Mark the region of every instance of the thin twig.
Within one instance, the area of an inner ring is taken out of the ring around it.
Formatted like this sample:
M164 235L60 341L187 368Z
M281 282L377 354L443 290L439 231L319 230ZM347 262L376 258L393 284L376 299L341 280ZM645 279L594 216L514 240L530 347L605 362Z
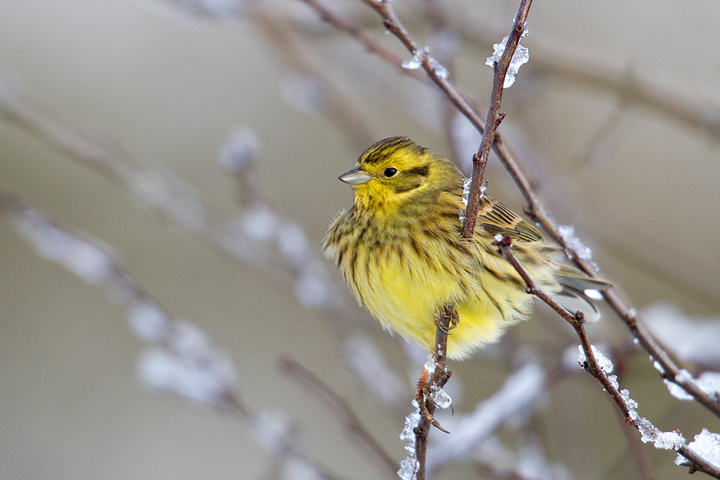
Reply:
M424 405L427 415L421 415L420 421L415 429L415 445L418 464L418 469L416 473L416 480L425 480L425 474L428 433L433 425L438 426L432 417L435 410L435 405L428 392L443 388L451 376L451 372L447 368L446 361L448 333L452 320L456 313L453 305L450 305L436 315L437 328L436 333L435 348L432 354L435 367L431 373L424 369L423 374L428 373L426 397L419 399L420 411ZM422 375L419 383L423 382Z
M468 118L478 131L482 133L484 129L484 122L474 110L470 106L464 97L444 76L438 73L437 65L432 61L430 57L417 47L416 43L402 25L395 14L389 2L382 2L375 0L362 0L382 17L383 23L387 30L397 37L409 51L413 56L417 55L421 62L421 65L432 82L434 82L445 94L451 103L456 106L460 112ZM402 67L402 62L399 64L393 62L404 73L407 69ZM496 139L500 136L496 135Z
M297 382L309 392L315 395L325 403L343 425L347 433L359 443L371 458L375 460L381 470L390 478L396 478L396 463L382 447L375 440L363 425L346 400L333 391L323 380L289 356L282 356L279 360L280 372Z
M377 55L387 62L396 67L404 74L415 78L422 81L427 80L427 76L418 70L408 69L402 68L403 59L402 58L380 43L369 33L363 28L329 9L324 5L316 0L300 0L318 12L321 20L350 35L360 42L368 51Z
M627 308L617 294L613 291L607 291L603 293L608 304L618 313L639 343L663 369L662 377L667 380L681 387L701 404L720 418L720 404L706 393L700 389L695 382L680 375L680 369L670 358L649 333L634 313Z
M512 250L512 238L506 235L496 244L504 258L511 264L526 284L527 292L539 298L554 310L573 327L579 339L586 359L584 367L601 385L622 413L627 423L639 428L639 419L633 417L634 410L628 403L627 398L621 394L605 372L600 366L594 354L586 332L584 328L584 314L579 311L573 315L562 307L541 289L537 285L517 259ZM694 464L693 468L720 480L720 470L698 455L684 443L675 450Z
M641 480L654 480L655 478L646 456L641 447L641 443L638 438L624 420L619 416L617 416L619 422L621 431L625 437L628 445L638 473Z
M462 237L466 239L472 239L479 210L480 200L482 196L484 187L484 171L495 136L496 130L504 118L505 114L500 112L500 106L504 89L504 84L507 72L514 54L525 31L525 26L532 0L522 0L516 15L512 30L506 42L505 48L499 62L495 62L494 67L493 86L486 121L486 127L482 135L481 144L477 153L473 158L473 169L470 193L465 216L466 220L462 230Z

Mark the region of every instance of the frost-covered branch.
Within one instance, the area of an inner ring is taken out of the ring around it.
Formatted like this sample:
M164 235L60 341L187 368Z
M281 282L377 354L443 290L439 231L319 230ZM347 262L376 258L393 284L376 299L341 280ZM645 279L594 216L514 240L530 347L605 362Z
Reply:
M443 389L451 375L446 363L448 333L451 323L457 314L453 305L449 305L441 312L436 312L435 321L437 327L434 351L429 353L418 383L415 398L412 403L416 410L406 417L405 427L399 438L407 441L405 448L408 452L408 456L401 462L401 468L398 474L402 480L424 480L426 476L426 462L429 431L434 426L447 433L433 417L436 407L447 408L451 405L451 399Z
M696 384L691 377L682 374L682 369L671 359L650 334L645 327L638 319L635 309L628 309L616 293L612 291L603 292L609 305L621 316L639 344L649 353L653 362L657 362L658 368L663 379L673 383L684 390L700 403L720 418L720 403Z
M526 32L526 22L532 0L522 0L516 14L511 33L503 39L503 43L495 45L495 52L488 62L494 69L493 83L488 110L485 127L477 154L473 156L473 167L469 198L466 209L464 225L462 231L462 237L466 239L472 239L479 210L480 201L485 187L484 172L495 136L496 131L506 114L499 112L504 89L512 85L515 77L515 72L521 63L527 62L527 58L523 56L522 62L515 59L516 51L520 52L519 42ZM514 71L509 70L514 63Z
M526 285L528 293L539 298L554 310L573 327L580 341L578 363L602 385L604 390L610 397L623 414L626 422L639 430L643 442L651 442L658 449L671 449L676 451L689 462L692 471L700 471L716 478L720 478L720 457L717 466L714 458L704 458L688 446L679 431L664 432L659 429L646 418L639 416L636 410L638 403L630 397L628 390L620 390L618 381L615 375L610 375L614 368L613 363L590 343L584 327L584 314L579 311L572 315L539 288L515 256L512 250L512 239L506 234L497 244L503 257L507 259L522 278Z

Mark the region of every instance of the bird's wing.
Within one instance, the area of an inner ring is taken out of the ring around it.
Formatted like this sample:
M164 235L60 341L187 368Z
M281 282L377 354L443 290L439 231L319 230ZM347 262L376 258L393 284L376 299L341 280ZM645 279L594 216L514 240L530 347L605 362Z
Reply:
M486 231L492 235L509 235L513 240L517 240L525 242L532 242L539 241L543 239L539 231L516 214L504 205L484 195L480 201L480 207L477 223Z

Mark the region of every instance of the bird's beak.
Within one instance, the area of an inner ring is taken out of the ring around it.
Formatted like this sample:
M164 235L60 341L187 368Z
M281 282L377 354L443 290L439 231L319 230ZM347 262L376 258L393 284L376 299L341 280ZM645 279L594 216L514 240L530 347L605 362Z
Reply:
M356 167L351 170L339 176L339 180L351 185L358 185L363 184L367 182L371 179L371 176L362 171L361 171L359 167Z

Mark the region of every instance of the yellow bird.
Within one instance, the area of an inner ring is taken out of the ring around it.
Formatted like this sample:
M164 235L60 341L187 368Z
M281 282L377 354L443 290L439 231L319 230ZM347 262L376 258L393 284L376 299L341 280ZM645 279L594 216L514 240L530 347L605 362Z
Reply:
M461 238L462 220L466 206L462 199L464 183L463 175L452 163L406 137L391 137L376 143L361 155L355 167L338 178L354 187L354 204L333 222L323 242L323 249L327 257L337 264L358 300L384 327L432 351L436 333L435 314L449 304L454 304L460 320L448 337L448 358L463 360L479 347L498 340L505 328L527 317L532 307L532 298L526 292L524 282L493 244L496 234L509 235L513 240L513 252L535 282L547 293L580 300L586 314L596 310L591 300L584 295L584 289L604 289L611 285L556 262L562 254L559 247L544 240L538 230L500 203L483 195L472 243Z

